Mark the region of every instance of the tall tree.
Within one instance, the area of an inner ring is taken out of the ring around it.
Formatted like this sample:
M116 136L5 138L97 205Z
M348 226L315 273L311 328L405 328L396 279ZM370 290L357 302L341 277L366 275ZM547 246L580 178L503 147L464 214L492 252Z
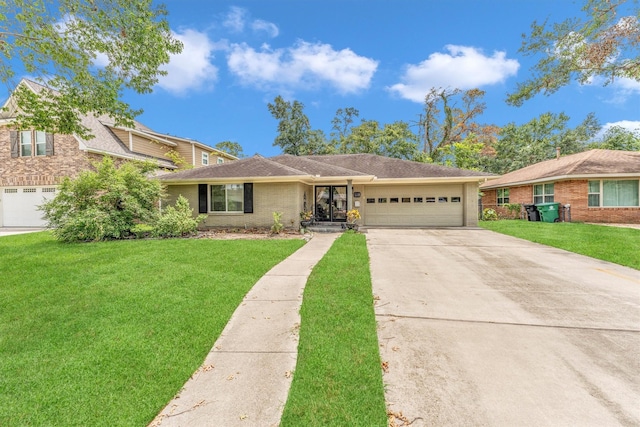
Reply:
M461 141L471 134L475 134L478 141L490 145L495 139L498 128L496 126L477 123L477 118L484 112L486 105L482 100L485 92L478 89L472 89L465 91L458 89L431 88L425 97L424 112L420 117L418 124L422 141L422 150L425 156L436 161L441 161L447 146Z
M589 114L580 125L573 129L566 127L570 119L566 114L545 113L522 125L517 125L512 122L502 128L497 142L493 147L495 152L489 162L489 171L500 174L506 173L539 162L553 158L556 154L556 149L560 149L562 154L571 154L585 150L588 142L600 128L593 114Z
M596 76L604 77L604 84L608 84L619 78L627 78L640 81L640 11L637 0L587 0L582 10L587 14L585 19L571 18L548 28L546 21L541 24L533 22L530 36L523 35L523 43L519 51L528 56L541 56L532 69L534 74L532 78L518 85L515 92L508 95L507 103L517 106L541 92L546 95L551 94L574 79L583 84L591 81Z
M613 150L634 151L640 151L640 128L633 131L624 128L620 126L613 126L606 131L599 139L589 144L589 148L596 148Z
M274 103L269 103L268 108L273 117L278 121L278 134L275 139L273 145L281 147L282 151L287 154L298 155L321 154L326 152L326 140L323 132L319 130L312 130L310 124L308 117L304 114L304 105L297 100L292 102L286 101L279 95L274 99Z
M413 160L418 150L418 137L412 132L408 123L399 121L381 126L377 121L371 120L362 120L359 125L351 127L348 134L342 136L342 141L337 147L337 151L344 154L357 153L364 153L375 154L389 157Z
M236 157L240 158L244 157L243 147L237 142L233 141L222 141L218 143L213 147L230 154Z
M163 5L153 5L153 0L102 0L98 2L90 0L60 0L56 2L41 0L12 0L0 2L0 82L14 86L16 74L26 73L50 88L35 94L21 86L15 95L21 112L18 116L16 125L20 127L36 127L46 131L70 134L75 133L88 136L88 129L81 124L81 116L88 113L110 115L116 123L132 126L134 117L141 111L135 111L119 98L124 89L129 89L141 93L148 93L164 72L160 66L169 62L170 55L182 51L182 44L173 37L165 17L167 13Z

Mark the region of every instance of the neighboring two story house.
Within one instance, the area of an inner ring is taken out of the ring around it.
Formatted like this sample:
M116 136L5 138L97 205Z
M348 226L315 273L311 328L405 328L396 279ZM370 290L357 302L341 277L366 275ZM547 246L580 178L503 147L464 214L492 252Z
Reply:
M161 170L178 170L180 161L197 168L203 166L237 160L234 156L193 140L158 133L136 121L134 129L116 126L109 117L84 116L81 121L95 137L90 140L75 135L49 134L37 129L16 129L11 126L16 113L15 101L10 96L0 112L0 226L41 226L45 224L37 208L44 200L54 197L57 185L63 177L75 177L79 172L90 168L92 161L100 160L105 154L119 160L155 160ZM19 83L36 92L43 90L41 85L25 79Z

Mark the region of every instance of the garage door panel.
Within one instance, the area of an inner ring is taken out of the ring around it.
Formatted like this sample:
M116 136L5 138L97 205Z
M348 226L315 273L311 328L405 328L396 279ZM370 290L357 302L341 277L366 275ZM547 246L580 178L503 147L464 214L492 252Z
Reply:
M4 188L2 192L2 221L4 226L15 227L42 227L46 225L46 221L42 217L43 213L36 208L44 202L51 199L55 196L55 187L30 187L26 188Z
M364 224L372 226L463 226L463 205L462 201L463 191L463 185L435 185L433 186L407 186L400 188L391 186L369 187L365 189L365 195ZM390 203L392 198L398 198L398 203ZM379 203L382 198L387 203ZM411 200L402 202L403 198Z

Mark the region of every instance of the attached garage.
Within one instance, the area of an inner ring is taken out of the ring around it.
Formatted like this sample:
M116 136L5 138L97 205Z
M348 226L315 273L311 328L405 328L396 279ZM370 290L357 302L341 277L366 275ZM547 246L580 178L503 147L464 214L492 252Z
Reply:
M460 183L450 185L419 185L411 186L407 185L397 186L366 186L361 203L365 225L372 226L460 226L464 225L464 186Z
M6 227L42 227L47 225L42 217L42 212L38 210L38 206L46 200L52 199L55 195L56 187L6 187L1 189L0 196L0 202L1 224Z

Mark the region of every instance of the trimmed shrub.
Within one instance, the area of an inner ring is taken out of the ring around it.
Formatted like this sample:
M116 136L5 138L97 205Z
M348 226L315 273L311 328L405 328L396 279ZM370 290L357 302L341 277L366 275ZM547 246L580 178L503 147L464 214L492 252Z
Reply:
M195 219L193 216L193 211L190 207L187 199L181 195L177 199L175 206L167 206L155 224L155 229L154 234L159 237L180 237L192 235L196 233L198 224L206 218L205 214L198 215Z
M486 221L493 221L498 220L498 215L496 211L494 209L490 208L486 208L485 210L484 208L482 215L482 219Z
M162 196L162 188L160 183L147 177L148 173L157 169L157 165L149 162L125 162L119 168L115 167L113 159L105 156L101 162L92 164L96 171L82 171L76 179L65 178L59 187L56 196L39 207L55 238L64 242L73 242L94 241L125 238L131 235L132 228L139 223L154 223L158 213L158 203Z

